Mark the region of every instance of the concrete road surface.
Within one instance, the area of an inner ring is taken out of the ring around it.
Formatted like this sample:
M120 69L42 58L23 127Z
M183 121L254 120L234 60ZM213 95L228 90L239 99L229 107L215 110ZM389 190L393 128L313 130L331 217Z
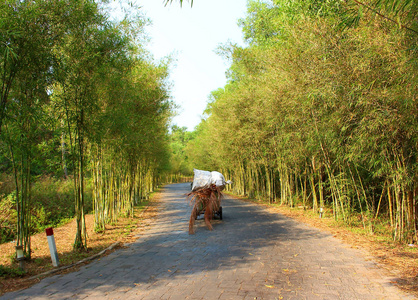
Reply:
M39 283L28 289L3 295L0 299L177 299L363 299L413 299L391 284L392 278L372 261L363 259L364 255L358 250L352 249L330 235L281 215L269 212L261 206L228 198L223 200L223 220L213 220L214 231L207 230L203 220L197 220L195 235L188 235L188 222L191 209L185 197L191 184L176 184L164 187L162 199L158 205L158 219L137 241L72 273L45 278Z

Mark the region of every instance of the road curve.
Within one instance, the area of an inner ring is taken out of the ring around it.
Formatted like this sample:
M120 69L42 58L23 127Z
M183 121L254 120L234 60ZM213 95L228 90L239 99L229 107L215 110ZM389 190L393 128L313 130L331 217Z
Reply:
M214 231L207 230L202 219L196 221L196 235L188 235L188 222L191 210L185 196L190 184L175 184L166 186L158 206L158 218L135 242L72 273L48 277L28 289L3 295L0 299L156 299L341 299L413 299L390 283L394 280L371 260L366 260L359 250L352 249L330 235L276 213L271 213L261 206L229 198L222 200L223 220L213 220Z

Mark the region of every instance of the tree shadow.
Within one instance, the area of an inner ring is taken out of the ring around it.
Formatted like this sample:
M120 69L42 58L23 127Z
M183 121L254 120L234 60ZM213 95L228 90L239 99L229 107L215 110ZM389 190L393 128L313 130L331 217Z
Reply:
M239 200L227 198L222 201L223 213L223 220L212 221L214 231L209 231L205 226L203 220L196 220L196 234L188 235L188 224L191 208L184 196L184 191L189 185L185 184L170 185L164 188L164 199L160 204L159 211L156 223L148 229L147 233L130 245L83 267L77 272L47 278L29 290L7 294L0 299L14 299L26 295L33 297L53 295L60 298L65 298L96 292L128 290L140 286L151 290L175 280L219 270L225 271L239 269L258 260L257 255L267 249L287 249L283 257L283 265L287 264L286 260L298 255L299 248L288 249L298 241L307 242L330 237L330 235L300 224L282 215L268 212L260 206Z

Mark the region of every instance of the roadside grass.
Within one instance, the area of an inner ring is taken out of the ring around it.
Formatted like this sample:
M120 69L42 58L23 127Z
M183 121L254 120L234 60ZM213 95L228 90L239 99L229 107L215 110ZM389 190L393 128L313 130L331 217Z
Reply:
M0 296L8 292L26 288L41 280L42 274L54 270L60 270L58 273L65 273L76 270L82 265L73 265L85 259L87 259L97 254L118 242L122 243L104 254L110 253L118 248L123 247L123 244L135 241L142 230L150 225L155 217L155 207L158 201L160 193L156 192L151 195L149 201L144 201L134 208L134 218L118 217L118 224L106 225L105 231L98 233L94 231L94 216L91 214L86 215L87 241L87 249L82 251L74 251L73 246L76 230L76 223L74 219L59 227L53 229L59 260L59 264L58 268L53 267L50 255L46 234L43 232L36 234L31 237L32 252L31 260L25 262L25 266L26 272L22 273L19 269L19 265L15 258L15 242L11 242L0 244ZM69 267L64 270L61 270L64 267Z

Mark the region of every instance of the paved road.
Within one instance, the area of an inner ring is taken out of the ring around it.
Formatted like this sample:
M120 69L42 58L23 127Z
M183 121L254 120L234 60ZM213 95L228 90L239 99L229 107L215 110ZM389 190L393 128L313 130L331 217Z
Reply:
M178 299L355 299L415 299L404 294L390 283L391 279L371 261L366 261L359 251L350 248L329 235L278 214L270 213L262 207L249 203L226 198L222 203L224 216L223 221L214 220L214 231L207 231L203 220L197 220L196 235L188 235L188 221L191 210L184 196L190 184L168 185L164 190L164 196L159 205L158 219L136 242L86 266L73 273L46 278L29 289L4 295L1 299Z

